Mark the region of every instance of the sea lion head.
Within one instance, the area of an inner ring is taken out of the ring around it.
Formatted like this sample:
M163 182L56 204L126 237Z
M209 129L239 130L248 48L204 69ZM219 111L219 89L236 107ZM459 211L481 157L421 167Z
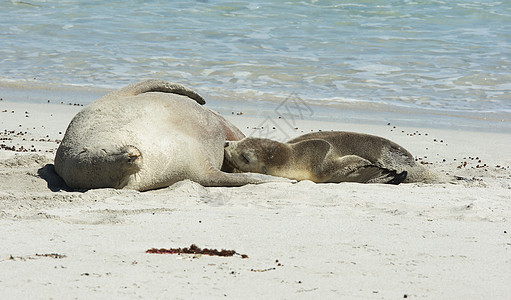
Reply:
M227 162L240 171L266 174L271 175L275 175L279 168L286 164L289 158L291 149L287 145L270 139L248 137L238 141L226 141L224 149L224 156Z

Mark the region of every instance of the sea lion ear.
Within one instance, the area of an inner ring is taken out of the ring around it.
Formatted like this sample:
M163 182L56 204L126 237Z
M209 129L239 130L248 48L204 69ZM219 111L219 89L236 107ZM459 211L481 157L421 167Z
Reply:
M268 171L267 168L264 166L263 165L262 169L265 175L266 173L267 175Z

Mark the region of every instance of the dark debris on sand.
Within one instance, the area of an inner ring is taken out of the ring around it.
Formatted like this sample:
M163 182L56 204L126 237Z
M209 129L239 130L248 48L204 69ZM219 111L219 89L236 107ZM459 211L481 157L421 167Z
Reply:
M235 254L239 255L243 258L248 258L248 256L244 254L240 254L233 250L227 250L223 249L220 251L216 249L210 249L206 248L202 249L194 244L193 244L188 248L168 248L170 249L160 248L161 249L154 248L146 250L146 253L163 254L179 254L177 255L184 254L200 254L214 256L223 256L225 257L230 256L234 256Z

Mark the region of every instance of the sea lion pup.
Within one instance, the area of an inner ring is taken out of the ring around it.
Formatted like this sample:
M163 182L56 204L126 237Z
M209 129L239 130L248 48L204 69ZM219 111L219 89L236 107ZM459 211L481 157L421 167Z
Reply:
M255 172L298 180L309 180L319 183L357 182L364 183L383 183L398 184L404 181L417 181L424 176L425 169L416 163L412 155L402 147L386 139L372 135L341 131L337 132L319 132L306 134L282 143L267 139L248 137L240 141L226 141L225 146L225 159L240 171Z
M170 186L177 181L188 179L195 181L205 186L239 186L250 183L259 183L282 180L278 178L259 174L229 173L223 171L233 171L225 165L223 148L225 140L238 140L245 137L236 127L215 112L201 105L206 103L201 96L184 86L159 80L146 80L113 92L88 105L73 118L57 151L55 159L55 169L58 175L62 177L68 186L74 189L110 188L128 188L142 191Z

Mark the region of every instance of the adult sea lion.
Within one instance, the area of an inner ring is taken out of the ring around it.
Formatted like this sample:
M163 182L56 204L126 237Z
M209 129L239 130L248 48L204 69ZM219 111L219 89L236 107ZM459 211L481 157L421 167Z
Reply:
M283 143L267 139L248 137L239 141L226 141L225 146L225 158L233 166L242 171L255 172L298 180L310 180L316 182L336 182L385 183L398 184L404 181L416 181L422 179L425 174L425 169L417 163L409 152L397 144L381 137L358 133L337 131L339 132L316 132L303 135Z
M69 187L76 189L107 188L127 188L141 191L169 186L178 181L188 179L195 181L205 186L239 186L247 184L282 180L278 178L259 174L229 173L223 171L232 171L224 162L224 141L238 140L244 137L243 133L217 113L201 105L206 103L201 96L184 86L159 80L146 80L126 87L108 94L87 106L73 118L57 151L55 159L55 170L64 180Z

